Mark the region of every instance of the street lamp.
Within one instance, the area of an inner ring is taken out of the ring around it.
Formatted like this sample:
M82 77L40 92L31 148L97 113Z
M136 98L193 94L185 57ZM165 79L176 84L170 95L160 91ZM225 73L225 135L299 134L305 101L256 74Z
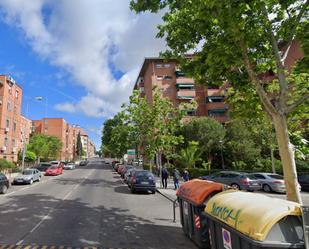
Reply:
M223 154L222 148L223 146L223 140L219 140L220 146L221 156L221 160L222 168L224 171L225 168Z
M35 100L40 101L46 100L45 101L45 118L47 118L47 110L48 100L46 96L45 98L41 96L37 96L36 95Z

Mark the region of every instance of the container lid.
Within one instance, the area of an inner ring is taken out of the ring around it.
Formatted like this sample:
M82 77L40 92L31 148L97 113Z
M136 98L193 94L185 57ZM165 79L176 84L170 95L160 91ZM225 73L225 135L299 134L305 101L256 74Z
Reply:
M301 216L301 208L300 204L293 202L275 198L272 198L262 194L250 193L241 191L229 190L218 194L211 198L207 204L205 210L205 212L242 233L255 240L264 241L272 227L283 218L290 215L293 216Z
M178 190L176 194L179 197L187 200L196 205L202 205L205 200L208 196L215 192L221 192L223 189L224 185L222 184L210 181L195 179L193 179L182 184Z

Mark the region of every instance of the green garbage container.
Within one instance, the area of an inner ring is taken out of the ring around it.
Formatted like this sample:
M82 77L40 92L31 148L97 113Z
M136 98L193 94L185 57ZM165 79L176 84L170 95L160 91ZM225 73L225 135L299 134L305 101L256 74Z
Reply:
M208 232L208 229L205 218L202 214L205 208L205 205L210 197L220 192L225 188L223 184L203 180L195 179L190 181L183 183L176 193L178 198L180 210L180 218L183 230L186 235L191 239L201 248L210 248Z
M213 249L258 249L262 248L271 249L276 248L280 249L287 248L305 248L304 241L304 230L303 230L301 206L297 203L270 197L262 194L251 193L240 191L229 190L216 195L209 200L206 206L205 211L206 221L209 227L209 232L211 247Z

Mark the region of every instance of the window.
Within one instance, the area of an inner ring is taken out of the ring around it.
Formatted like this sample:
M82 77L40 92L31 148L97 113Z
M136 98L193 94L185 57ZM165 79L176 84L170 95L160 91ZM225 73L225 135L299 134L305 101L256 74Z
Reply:
M6 121L6 127L9 128L10 124L10 122L8 118Z
M16 98L20 97L19 96L19 92L20 91L16 90L15 95Z
M12 139L12 145L10 146L15 147L15 139Z
M13 127L13 131L16 131L16 123L14 121Z
M45 125L48 125L48 120L46 118L44 121Z
M4 140L4 146L7 146L8 144L8 137L5 137Z
M156 64L156 68L162 68L164 66L161 64Z
M10 85L9 84L8 89L9 94L12 94L12 86Z
M44 131L46 134L48 132L48 128L46 127Z
M11 105L9 101L7 104L7 111L10 112L11 110Z
M211 109L213 110L208 110L208 115L211 117L225 116L226 112L226 110L224 109Z
M181 89L186 90L193 90L194 89L194 85L192 84L177 84L176 86L178 90L183 90Z
M254 176L258 179L266 179L263 175L259 174L254 174Z
M171 66L171 64L167 63L168 64L164 64L164 68L170 68Z
M18 112L17 111L17 105L15 103L14 108L14 113Z
M164 80L172 80L172 76L170 76L166 75L165 77L164 75Z
M223 96L209 96L207 97L206 98L206 103L221 102L223 102L224 98Z
M163 76L159 76L159 75L155 78L158 80L163 80Z

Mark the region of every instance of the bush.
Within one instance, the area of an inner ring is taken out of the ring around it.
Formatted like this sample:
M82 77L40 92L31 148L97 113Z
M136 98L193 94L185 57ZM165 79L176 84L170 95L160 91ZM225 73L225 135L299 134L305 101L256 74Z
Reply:
M15 173L13 172L18 172L19 170L19 169L14 163L10 162L5 159L0 159L0 171L7 171L11 172Z
M218 171L221 171L219 170L210 170L199 168L191 168L186 170L190 173L189 174L190 179L199 178L199 177L209 175Z

